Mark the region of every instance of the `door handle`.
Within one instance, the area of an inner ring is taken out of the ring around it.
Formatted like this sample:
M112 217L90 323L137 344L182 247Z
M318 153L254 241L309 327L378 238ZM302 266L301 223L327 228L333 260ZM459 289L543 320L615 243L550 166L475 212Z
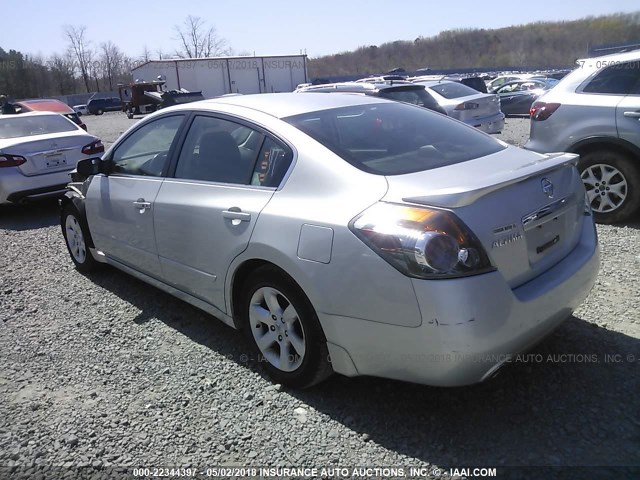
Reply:
M132 202L134 207L142 213L147 209L151 209L151 203L144 200L144 198L139 198L139 199L133 202Z
M241 222L249 222L251 219L251 213L242 212L238 207L233 207L228 210L222 211L222 217L232 220L233 225L237 225Z
M640 111L626 111L622 114L625 116L623 117L640 119Z

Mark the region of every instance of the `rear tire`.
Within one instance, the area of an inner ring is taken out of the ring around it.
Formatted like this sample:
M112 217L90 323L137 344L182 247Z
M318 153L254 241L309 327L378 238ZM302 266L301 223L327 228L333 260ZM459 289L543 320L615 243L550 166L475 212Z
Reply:
M315 311L310 302L295 282L289 277L274 267L266 266L258 269L249 276L242 289L239 316L244 333L256 356L259 364L274 382L295 388L307 388L323 381L333 373L330 363L326 340Z
M87 239L89 238L88 232L76 208L71 205L65 205L61 217L61 227L67 248L73 262L77 270L84 273L94 270L99 265L90 252Z
M584 155L579 162L578 167L587 192L587 196L590 201L595 221L604 224L612 224L622 222L628 219L640 209L640 168L627 156L613 150L597 150Z

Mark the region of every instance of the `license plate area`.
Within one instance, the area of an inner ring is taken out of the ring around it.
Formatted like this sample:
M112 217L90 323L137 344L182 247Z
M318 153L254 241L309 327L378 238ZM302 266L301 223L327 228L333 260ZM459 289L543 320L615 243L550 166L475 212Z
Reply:
M67 165L67 160L65 154L50 154L44 156L44 168L55 168Z
M529 262L532 266L546 257L561 249L558 247L567 241L568 223L570 220L568 213L571 211L572 197L566 197L550 204L535 212L524 217L522 221L525 233Z

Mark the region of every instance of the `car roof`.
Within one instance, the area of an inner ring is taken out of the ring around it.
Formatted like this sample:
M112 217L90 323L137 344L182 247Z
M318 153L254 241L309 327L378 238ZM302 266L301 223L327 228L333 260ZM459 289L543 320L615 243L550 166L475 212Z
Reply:
M314 94L286 93L268 93L221 97L170 107L173 110L188 110L214 108L219 104L240 106L268 114L277 118L282 118L321 110L351 106L381 103L389 103L390 101L374 97L362 95L337 95L330 93L319 92Z
M416 84L425 86L430 87L435 85L444 84L451 84L453 83L458 84L461 82L457 82L452 80L415 80L414 83Z
M632 50L632 51L620 53L616 53L612 54L595 57L588 57L582 58L577 60L577 63L586 62L590 60L605 61L600 64L610 63L612 61L617 61L624 62L629 61L636 60L640 59L640 50Z
M17 102L15 103L19 105L37 111L44 111L66 113L73 113L73 109L66 104L58 100L54 99L34 99L32 100L26 100Z
M55 112L47 111L29 111L24 113L14 114L4 114L0 115L0 119L15 118L19 118L43 116L60 116L60 114Z

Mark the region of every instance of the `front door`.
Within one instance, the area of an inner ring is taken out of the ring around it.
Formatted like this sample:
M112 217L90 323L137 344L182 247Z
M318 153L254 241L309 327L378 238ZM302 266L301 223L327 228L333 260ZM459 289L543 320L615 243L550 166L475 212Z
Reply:
M168 161L179 129L184 119L184 114L162 117L144 124L125 138L113 151L110 157L112 167L110 175L98 175L93 178L87 193L86 202L87 219L95 246L108 257L157 278L162 277L155 243L154 224L154 204L168 167Z

